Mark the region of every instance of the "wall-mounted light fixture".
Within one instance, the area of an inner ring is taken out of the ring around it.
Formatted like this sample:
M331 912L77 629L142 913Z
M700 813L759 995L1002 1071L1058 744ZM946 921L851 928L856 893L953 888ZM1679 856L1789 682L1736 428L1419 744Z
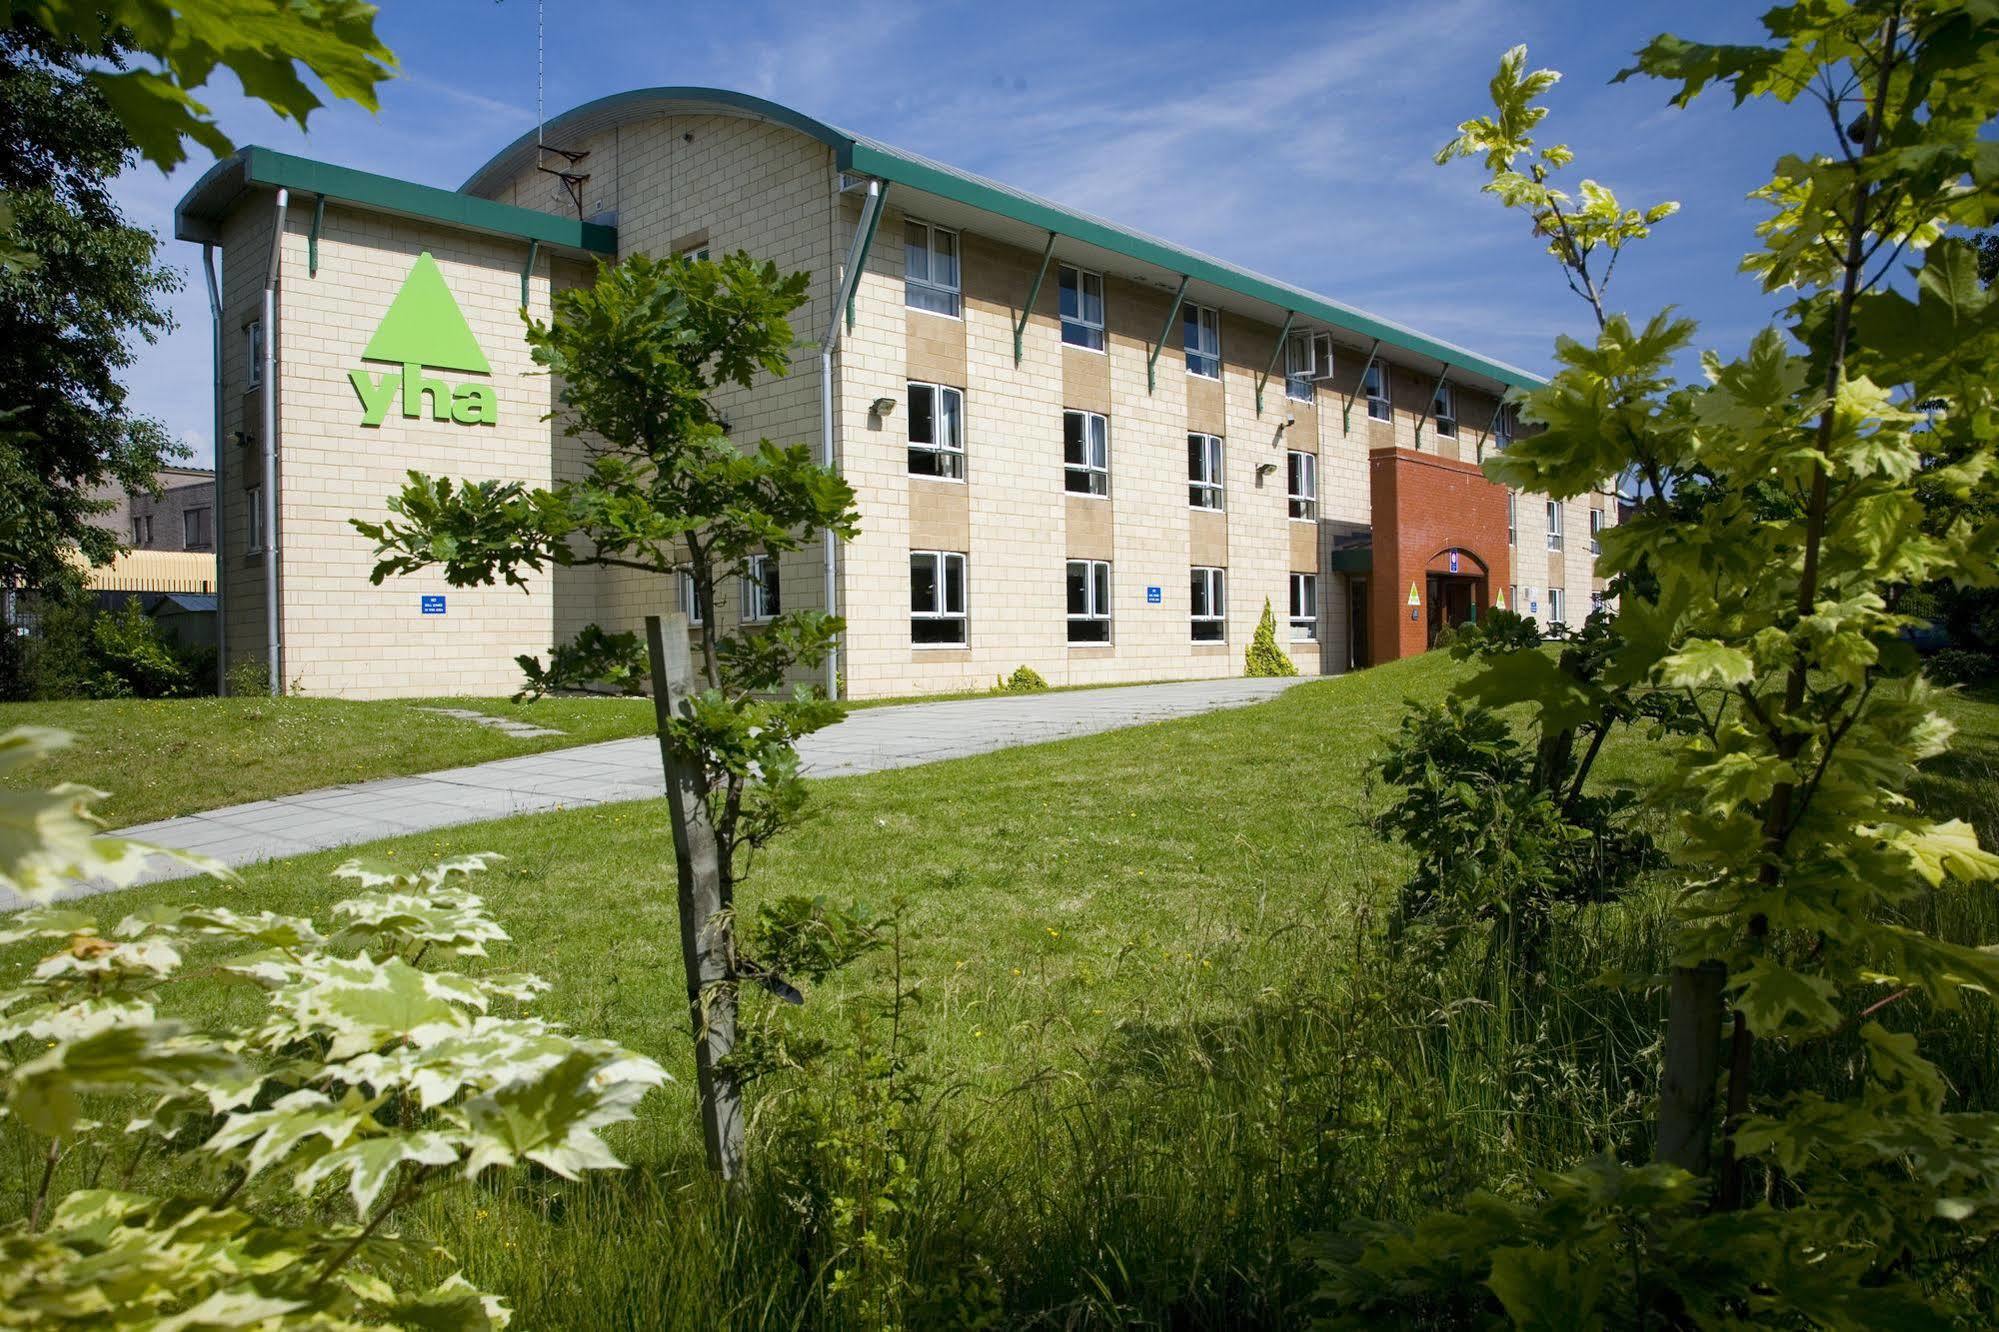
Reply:
M871 412L878 417L886 417L891 414L896 404L896 400L891 397L884 396L875 399L871 405Z
M1256 476L1259 484L1267 477L1273 474L1277 469L1277 464L1269 462L1256 464Z

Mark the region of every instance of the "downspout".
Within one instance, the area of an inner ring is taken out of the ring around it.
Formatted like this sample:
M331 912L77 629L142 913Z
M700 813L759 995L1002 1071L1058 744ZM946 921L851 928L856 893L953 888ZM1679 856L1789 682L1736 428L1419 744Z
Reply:
M211 317L213 373L213 422L212 433L215 488L211 514L211 535L215 556L216 627L217 643L216 692L219 697L226 692L227 668L227 607L224 584L226 563L223 540L222 507L227 494L224 462L227 451L223 439L224 344L219 290L214 264L214 243L203 243L203 268Z
M282 664L280 656L280 635L278 559L279 552L276 453L277 409L276 348L277 334L275 292L278 280L289 193L281 187L277 192L273 242L262 299L262 477L261 496L264 512L264 541L267 659L270 692L274 697L282 693Z
M840 334L843 316L852 300L868 251L882 201L883 187L879 179L870 180L820 350L821 386L822 462L829 471L837 468L834 429L835 420L832 372L834 351ZM836 536L830 528L823 533L823 550L826 614L838 614L836 571ZM839 698L839 647L836 641L826 660L826 690L829 698Z

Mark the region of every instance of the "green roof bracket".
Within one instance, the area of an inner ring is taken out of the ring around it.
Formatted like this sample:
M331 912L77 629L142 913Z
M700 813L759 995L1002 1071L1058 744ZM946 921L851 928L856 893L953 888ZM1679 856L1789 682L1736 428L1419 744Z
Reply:
M1039 293L1052 258L1052 251L1058 234L1050 230L1036 275L1029 289L1014 330L1014 359L1017 367L1023 358L1024 332L1032 310L1038 300Z
M1291 330L1297 317L1295 311L1287 311L1287 317L1278 335L1271 357L1264 370L1255 382L1255 406L1258 417L1262 414L1264 390L1268 380L1284 350Z
M309 276L316 277L318 264L318 243L324 216L325 198L324 194L317 194L315 198L314 210L308 236L308 266Z
M1419 451L1422 446L1423 427L1433 419L1437 396L1447 379L1451 366L1449 362L1444 362L1442 368L1433 388L1432 395L1425 408L1423 416L1418 420L1415 430L1415 446Z
M1380 338L1375 338L1369 354L1352 391L1345 395L1342 408L1343 422L1343 434L1351 434L1351 408L1356 397L1364 390L1368 374L1377 361L1380 342Z
M1156 364L1174 324L1180 313L1190 277L1183 275L1160 335L1148 358L1148 393L1153 392L1156 386Z
M520 276L520 304L524 310L530 305L530 281L537 263L540 243L539 239L531 239L529 252Z
M1476 450L1476 460L1482 463L1485 446L1494 433L1501 417L1507 406L1505 395L1502 394L1486 427L1479 437Z
M883 179L874 201L874 211L867 215L865 233L852 264L857 272L864 270L885 206L891 183ZM846 330L851 333L856 319L855 294L859 288L857 279L849 289L845 310Z

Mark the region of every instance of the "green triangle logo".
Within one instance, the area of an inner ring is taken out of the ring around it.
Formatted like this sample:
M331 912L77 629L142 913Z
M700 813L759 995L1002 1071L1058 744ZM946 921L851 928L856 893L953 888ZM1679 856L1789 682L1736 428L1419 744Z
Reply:
M362 355L364 359L486 374L491 372L487 361L431 253L422 252Z

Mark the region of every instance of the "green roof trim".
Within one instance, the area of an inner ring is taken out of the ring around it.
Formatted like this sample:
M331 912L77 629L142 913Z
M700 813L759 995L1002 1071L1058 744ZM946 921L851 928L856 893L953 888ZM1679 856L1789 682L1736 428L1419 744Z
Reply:
M1535 388L1547 382L1542 377L1313 293L1202 254L872 140L857 139L839 156L842 169L869 174L1049 231L1255 299L1329 325L1487 377L1512 387Z
M220 224L245 193L254 188L284 188L301 195L314 195L394 215L583 252L616 256L617 229L448 190L277 152L260 146L249 146L216 164L184 195L175 212L175 234L178 239L208 242L220 240Z

